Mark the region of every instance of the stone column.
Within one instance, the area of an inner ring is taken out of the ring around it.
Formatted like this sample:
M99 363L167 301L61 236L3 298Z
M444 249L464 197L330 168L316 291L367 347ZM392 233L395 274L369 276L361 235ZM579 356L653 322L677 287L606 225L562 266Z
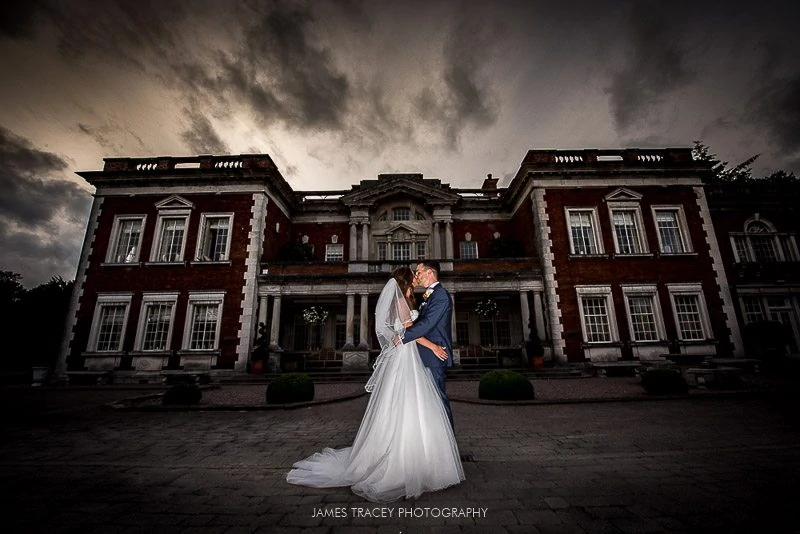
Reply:
M279 344L280 319L281 309L281 296L276 294L273 298L273 312L270 335L270 350L278 352L282 351L282 350Z
M437 259L441 258L440 230L439 223L438 221L435 221L433 227L432 246L431 259Z
M528 290L519 290L520 298L521 317L523 337L523 342L529 339L531 331L530 326L530 314L528 296Z
M445 258L451 260L452 260L454 256L453 245L453 238L452 223L447 220L445 228Z
M361 294L360 319L360 341L357 350L368 350L368 293Z
M347 297L346 326L346 342L343 348L345 350L353 350L354 346L354 294L348 292Z
M536 331L539 338L543 343L548 337L545 328L545 324L544 320L545 316L545 311L543 305L542 291L534 291L533 295L534 301L533 312L534 310L534 319L536 327Z
M361 261L368 261L369 259L370 228L368 220L362 223L362 244Z
M259 299L258 318L257 333L261 323L266 323L268 312L268 296L260 296Z
M355 222L350 222L350 237L349 254L348 261L357 261L357 228Z

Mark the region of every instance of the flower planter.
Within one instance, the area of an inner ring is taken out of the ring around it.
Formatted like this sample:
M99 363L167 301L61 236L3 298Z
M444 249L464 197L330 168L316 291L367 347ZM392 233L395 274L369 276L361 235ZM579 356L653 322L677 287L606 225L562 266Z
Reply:
M49 367L32 367L32 386L42 386L48 377L49 371Z

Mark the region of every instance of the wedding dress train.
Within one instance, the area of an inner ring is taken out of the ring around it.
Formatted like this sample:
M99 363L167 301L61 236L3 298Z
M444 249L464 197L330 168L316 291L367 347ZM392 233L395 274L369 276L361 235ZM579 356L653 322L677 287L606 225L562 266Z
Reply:
M376 361L375 370L369 384L374 387L359 429L352 446L341 449L327 448L295 464L287 476L288 483L320 488L350 486L354 493L372 502L390 502L404 497L411 498L426 492L438 490L460 483L465 478L455 438L436 386L430 372L422 363L415 342L394 347L392 339L410 315L394 280L390 280L381 295L376 311L376 330L384 350Z

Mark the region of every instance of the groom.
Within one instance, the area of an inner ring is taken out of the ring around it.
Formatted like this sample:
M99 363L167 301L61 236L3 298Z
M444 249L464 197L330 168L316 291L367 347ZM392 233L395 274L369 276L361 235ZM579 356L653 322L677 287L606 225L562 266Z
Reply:
M438 282L439 272L439 265L437 261L424 260L417 265L415 272L415 279L416 285L426 287L419 310L419 316L415 323L406 330L402 338L404 343L408 343L421 337L425 337L443 348L441 355L436 355L431 349L418 344L419 353L424 365L429 368L437 385L444 407L452 428L453 419L449 400L445 392L446 369L453 366L451 325L452 313L452 302L449 292Z

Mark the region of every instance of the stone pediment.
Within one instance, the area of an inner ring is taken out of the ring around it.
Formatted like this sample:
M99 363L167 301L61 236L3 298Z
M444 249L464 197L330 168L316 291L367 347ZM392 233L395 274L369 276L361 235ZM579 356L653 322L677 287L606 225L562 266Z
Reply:
M364 180L350 192L341 197L341 201L347 206L362 205L374 205L382 203L386 199L398 195L402 195L426 205L452 205L458 202L461 197L440 184L440 180L423 179L421 174L380 174L377 180Z
M177 195L173 195L155 204L156 208L159 210L185 210L194 208L194 204L184 198Z
M615 190L603 198L607 202L637 202L641 201L643 195L627 188L623 187Z

